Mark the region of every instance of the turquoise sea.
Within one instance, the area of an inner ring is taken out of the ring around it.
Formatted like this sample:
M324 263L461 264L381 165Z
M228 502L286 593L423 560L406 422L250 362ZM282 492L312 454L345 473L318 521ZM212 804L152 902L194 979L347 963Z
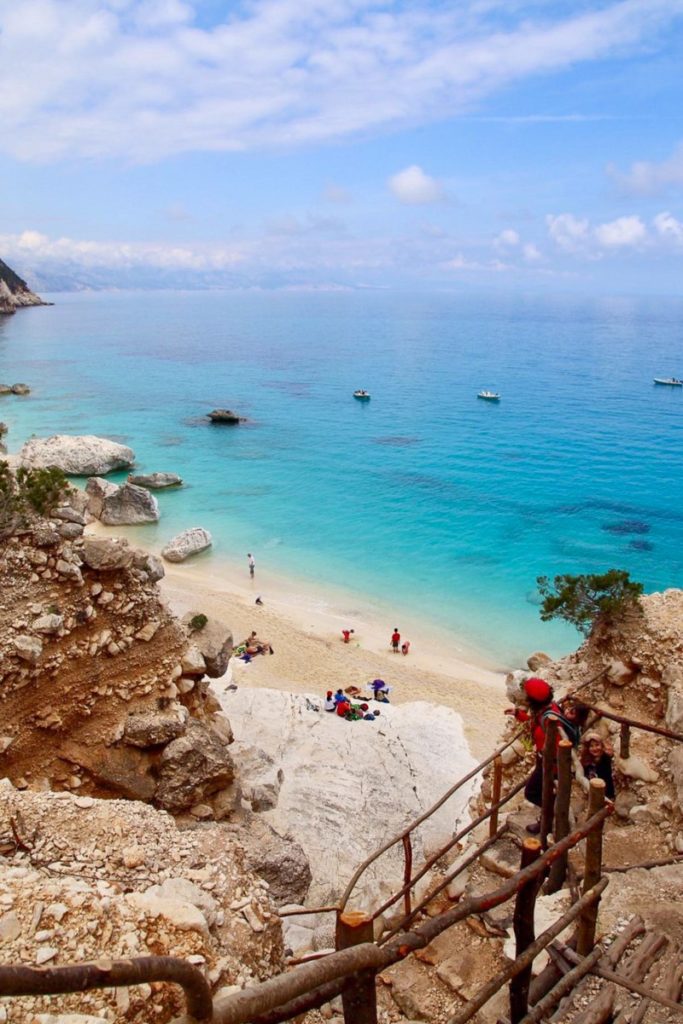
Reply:
M260 565L319 584L333 582L388 606L397 622L409 611L453 632L490 664L508 668L539 647L557 655L575 647L577 637L567 626L540 623L535 582L537 575L625 568L650 591L683 585L683 389L654 387L653 376L683 376L683 300L673 299L408 295L368 293L65 293L49 296L56 304L0 318L0 382L28 381L34 391L29 398L0 397L0 418L10 426L9 449L14 452L30 434L91 433L113 437L133 446L141 469L179 472L188 484L180 492L158 492L163 520L144 532L156 546L186 526L203 525L214 534L213 556L244 562L250 549ZM237 409L250 420L238 428L211 426L202 416L217 405ZM497 406L476 399L479 389L495 388L503 397ZM361 386L373 393L370 403L354 402L352 391Z

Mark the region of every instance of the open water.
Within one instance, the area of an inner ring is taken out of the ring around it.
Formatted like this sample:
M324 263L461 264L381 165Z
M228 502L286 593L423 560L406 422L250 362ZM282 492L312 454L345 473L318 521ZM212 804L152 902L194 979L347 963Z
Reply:
M497 666L516 664L534 648L560 654L574 647L578 636L561 624L542 624L538 616L537 575L625 568L650 591L683 585L683 390L653 386L653 376L683 376L683 300L411 296L390 294L200 293L70 293L51 296L57 305L0 317L0 382L26 381L34 388L30 398L0 397L0 418L10 425L10 452L32 434L91 433L113 437L133 446L141 471L177 471L188 483L178 492L157 492L163 519L144 533L157 546L186 526L201 525L213 532L214 556L245 562L248 549L259 564L318 583L333 582L390 607L397 622L409 611L448 629ZM250 419L238 428L211 426L202 416L218 405L233 408ZM476 399L479 389L493 388L503 395L498 405ZM373 393L369 404L351 398L358 386Z

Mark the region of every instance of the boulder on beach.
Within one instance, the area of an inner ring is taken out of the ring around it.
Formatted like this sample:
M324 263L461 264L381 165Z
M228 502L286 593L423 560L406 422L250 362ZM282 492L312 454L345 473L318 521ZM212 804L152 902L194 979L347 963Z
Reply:
M175 536L162 550L162 557L168 562L181 562L192 555L199 553L211 546L212 542L211 534L203 528L195 527L186 530Z
M209 419L212 423L225 424L239 424L240 422L244 422L244 417L240 417L238 413L228 409L216 409L207 414Z
M184 483L181 477L173 473L155 472L151 474L143 475L128 474L128 483L142 487L154 489L159 489L180 486Z
M34 438L25 443L20 453L20 461L23 466L34 468L44 468L55 467L70 475L94 476L103 475L117 469L130 469L135 462L135 455L132 449L117 442L91 435L80 436L66 435L54 435L47 438Z
M94 517L99 519L102 513L105 499L117 492L118 486L98 476L93 476L86 482L85 493L87 497L87 511Z
M83 542L81 553L82 560L85 565L98 571L109 571L127 568L132 564L134 556L134 550L130 548L127 541L122 538L108 538L86 537Z
M158 501L147 489L126 483L116 488L115 492L107 495L103 498L100 520L103 524L116 526L123 525L134 525L158 521L160 517Z

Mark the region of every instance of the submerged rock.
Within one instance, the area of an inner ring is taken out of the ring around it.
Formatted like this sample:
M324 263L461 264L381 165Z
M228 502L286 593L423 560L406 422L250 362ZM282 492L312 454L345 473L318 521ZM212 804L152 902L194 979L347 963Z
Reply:
M177 535L161 550L162 557L169 562L181 562L192 555L202 552L212 545L212 537L208 530L198 527L188 529Z
M135 455L132 449L117 442L91 435L78 436L70 435L54 435L47 438L34 438L25 443L20 452L21 465L34 468L42 468L55 467L70 475L95 476L106 474L116 469L126 469L132 467L135 460Z

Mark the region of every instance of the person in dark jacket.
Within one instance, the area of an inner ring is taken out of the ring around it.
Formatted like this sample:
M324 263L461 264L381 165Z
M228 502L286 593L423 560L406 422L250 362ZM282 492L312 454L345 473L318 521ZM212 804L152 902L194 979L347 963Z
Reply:
M615 789L613 777L613 751L610 745L595 731L591 731L583 735L580 756L580 761L585 778L589 783L592 778L601 778L605 783L605 795L608 800L615 800Z

